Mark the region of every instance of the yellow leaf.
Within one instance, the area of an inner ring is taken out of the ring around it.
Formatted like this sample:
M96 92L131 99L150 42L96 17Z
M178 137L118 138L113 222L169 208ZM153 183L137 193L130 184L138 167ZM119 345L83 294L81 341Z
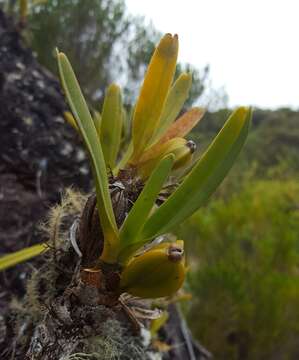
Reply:
M138 164L142 164L156 157L160 154L164 154L174 150L177 147L183 145L183 140L187 142L183 137L188 134L191 130L202 118L204 114L204 110L199 108L193 108L181 116L178 120L173 123L163 137L155 144L148 148L141 156L139 160ZM179 139L181 140L174 140Z
M65 119L76 131L80 132L77 124L73 116L70 111L65 111L63 114Z
M185 137L193 128L203 117L205 110L200 108L194 108L186 112L176 121L171 125L165 134L159 141L156 145L160 144L160 145L169 140L173 138L180 137Z
M14 266L18 264L26 261L38 255L47 250L48 250L48 246L45 244L38 244L21 250L7 255L2 256L0 259L0 271L2 271L10 267Z
M160 118L159 125L151 141L151 145L158 141L161 137L167 130L171 124L175 121L181 110L185 102L188 97L189 93L192 83L192 75L189 73L182 73L175 82L171 88L168 94L162 113Z
M178 137L178 138L171 139L163 144L159 144L159 146L154 146L142 154L138 163L138 166L156 158L162 157L169 153L173 153L177 148L179 148L183 146L187 143L187 140L183 138Z
M138 168L141 175L147 177L156 163L158 161L164 156L170 153L174 153L176 157L174 168L175 169L187 164L191 159L195 149L193 145L195 145L192 141L188 142L183 137L190 132L190 131L204 115L204 110L199 108L193 108L180 117L178 120L173 123L163 137L158 142L147 149L139 158L138 162L136 163L131 162L131 165L135 166Z
M149 65L136 106L133 119L133 139L134 149L132 158L136 160L147 146L157 128L166 98L173 79L176 65L178 50L178 39L177 35L166 34L161 40L153 55Z
M142 179L149 177L153 170L157 165L158 162L165 156L172 154L174 155L174 161L172 169L177 169L188 164L191 159L192 159L192 155L195 150L195 145L193 141L188 141L183 138L174 138L169 140L165 143L151 151L151 148L142 156L139 163L132 166L136 166L138 172Z

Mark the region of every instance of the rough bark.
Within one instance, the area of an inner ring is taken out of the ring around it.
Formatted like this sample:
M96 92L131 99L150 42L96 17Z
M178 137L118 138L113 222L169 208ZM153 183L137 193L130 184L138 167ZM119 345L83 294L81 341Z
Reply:
M71 185L86 190L90 190L90 174L86 156L74 131L64 123L63 115L66 105L56 78L37 63L30 49L26 48L19 32L12 21L6 17L4 13L0 11L0 186L0 254L13 251L42 240L36 226L45 216L50 206L59 200L64 188ZM23 292L23 282L19 280L21 275L25 277L24 267L19 265L18 272L14 270L1 274L2 293L19 294ZM4 302L4 294L0 300Z

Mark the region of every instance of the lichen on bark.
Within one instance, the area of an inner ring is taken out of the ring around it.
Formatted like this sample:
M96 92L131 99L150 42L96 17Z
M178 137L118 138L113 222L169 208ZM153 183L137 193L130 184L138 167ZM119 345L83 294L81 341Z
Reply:
M48 234L50 250L43 255L42 264L39 268L34 270L27 284L27 292L23 301L12 304L12 312L15 324L15 336L12 344L8 344L16 359L22 359L25 353L28 359L45 359L148 359L154 351L148 343L143 342L141 334L137 333L120 302L105 306L99 303L98 289L82 282L80 278L80 259L72 247L69 237L70 224L79 216L85 203L86 197L69 189L60 206L56 206L50 211L48 221L41 227ZM149 306L146 301L143 306Z

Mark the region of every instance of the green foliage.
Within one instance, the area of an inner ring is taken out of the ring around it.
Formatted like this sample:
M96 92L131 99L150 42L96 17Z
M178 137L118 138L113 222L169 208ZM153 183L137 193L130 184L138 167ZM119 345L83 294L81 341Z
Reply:
M161 35L152 24L147 24L142 17L135 17L127 14L125 0L65 0L61 1L53 0L48 0L30 8L28 23L32 48L37 53L38 61L54 73L56 72L55 47L62 48L69 58L77 75L83 91L89 103L96 105L99 101L103 101L105 90L111 82L121 79L124 86L124 102L131 105L138 94L139 83L143 79L146 68L157 43ZM191 92L188 105L197 100L204 90L207 70L200 72L189 64L180 66L178 73L185 71L192 72L194 85Z
M103 249L94 263L83 270L82 281L88 281L88 273L95 272L107 277L107 291L111 292L109 276L106 272L107 264L116 269L120 277L120 283L112 289L118 297L123 291L144 298L170 296L182 286L185 275L184 244L182 240L170 243L165 242L152 248L140 249L150 240L169 231L173 227L194 213L216 189L232 166L247 137L251 116L251 110L247 108L240 108L234 111L201 159L196 162L181 184L171 186L174 191L171 197L165 200L163 205L157 208L159 195L172 170L187 164L193 154L195 144L183 139L202 117L204 112L198 108L192 109L173 123L168 120L168 126L164 126L163 110L169 106L167 97L173 81L178 53L178 35L165 34L160 41L150 61L135 109L132 124L132 137L133 151L131 159L121 166L115 166L119 148L123 116L120 88L113 83L107 90L102 113L92 118L73 69L66 55L57 51L58 68L62 87L72 113L65 113L66 119L80 134L90 158L96 191L97 205L94 211L98 212L103 238ZM123 224L117 223L115 215L119 203L113 202L113 192L114 188L123 192L123 212L126 217ZM180 106L175 110L178 114L184 102L179 91L171 95L173 103L178 102ZM141 170L148 155L151 166L145 177ZM134 203L127 194L137 195ZM150 143L157 130L156 143ZM94 241L89 236L84 241ZM17 254L11 254L12 259L17 258ZM163 126L163 132L159 132L159 126ZM128 202L134 205L129 207Z
M119 255L126 261L129 255L133 257L136 248L124 256L120 253L135 245L137 236L140 246L157 236L163 234L193 214L208 198L216 189L232 166L246 139L251 119L251 110L246 108L240 108L234 111L202 158L196 162L193 168L169 199L159 208L155 210L155 201L168 175L175 160L181 158L181 152L177 153L168 143L158 143L147 147L154 133L161 125L160 116L167 105L165 101L173 79L178 52L178 35L165 34L160 41L152 57L142 86L133 117L132 130L133 153L130 162L124 166L131 174L130 182L143 181L147 178L140 178L139 168L143 164L138 162L142 157L154 147L154 153L168 145L170 157L164 158L161 162L159 157L153 159L153 164L159 166L151 168L148 181L132 209L132 213L127 218L121 231L117 228L109 191L107 171L101 144L101 135L104 129L109 130L109 123L104 120L108 106L108 95L106 96L100 129L96 129L90 114L71 65L64 54L57 51L59 73L63 89L74 117L70 123L75 123L89 153L92 165L97 197L97 203L104 239L104 249L101 255L101 260L110 263L118 263ZM195 118L182 116L177 122L166 129L166 136L170 132L169 139L177 134L185 136L202 116L202 111L197 110ZM109 113L114 112L121 114L121 105L119 99L120 89L113 84L113 95L109 104ZM115 142L110 141L105 148L105 155L117 152ZM183 138L174 138L169 141L180 141L187 142ZM192 150L186 146L187 154L192 154ZM157 89L157 78L160 85ZM165 258L166 263L172 260ZM181 98L179 92L176 97Z
M26 261L48 250L48 248L46 244L37 244L14 253L3 256L0 257L0 269L1 271L25 261Z
M115 0L111 1L105 0L64 0L62 1L50 0L45 3L33 8L28 21L32 35L31 46L36 52L38 57L38 61L54 73L56 72L56 61L54 51L55 47L62 48L68 55L80 82L82 88L89 100L96 100L98 91L103 98L105 88L112 82L111 76L112 74L111 65L112 63L114 72L123 59L116 59L114 52L117 43L128 29L129 25L129 20L125 14L125 4L123 0Z
M164 134L167 129L177 118L189 95L190 90L192 83L192 75L187 73L182 73L177 79L172 86L169 91L165 103L164 108L160 118L160 125L154 134L152 139L152 143L154 143L158 137L159 138Z
M247 137L249 127L251 118L251 110L244 108L240 108L233 112L219 133L200 160L197 161L191 171L185 178L183 182L167 201L150 217L143 230L143 234L144 238L151 238L166 232L170 230L173 226L177 225L191 215L206 202L209 197L216 189L222 181L234 163Z
M299 121L299 112L288 109L280 109L275 111L265 110L255 110L253 114L252 125L248 140L236 166L236 174L248 169L248 165L255 163L257 176L264 177L269 170L272 176L274 166L278 172L281 167L280 175L287 174L294 171L299 172L299 129L298 125ZM199 150L202 151L206 148L213 137L219 130L223 122L228 115L229 111L228 108L220 111L206 113L205 117L205 121L199 123L191 134L191 138L199 144Z
M120 88L116 84L112 84L107 89L104 101L102 113L101 120L98 125L97 133L100 134L100 139L102 146L105 159L107 166L113 169L115 166L116 161L120 146L121 138L123 114L122 97Z
M283 161L288 160L288 171L299 171L299 129L298 125L299 121L299 115L298 111L293 111L289 109L280 109L276 111L265 111L259 110L255 112L255 115L253 120L254 130L248 143L244 156L250 161L254 160L259 164L258 169L258 174L262 174L266 170L278 165ZM259 152L255 150L259 148Z
M195 335L212 351L217 359L289 359L298 357L299 315L298 311L299 301L299 280L298 276L299 254L299 182L294 180L283 181L267 180L246 183L240 192L225 199L221 198L210 203L208 207L199 211L180 230L180 236L194 240L188 243L191 259L190 287L195 297L188 316Z
M102 230L107 244L110 248L110 252L107 256L108 261L115 261L117 254L116 249L117 245L117 227L113 210L109 189L108 178L104 156L100 140L98 134L84 98L75 75L67 58L64 54L57 51L57 55L58 65L62 86L73 114L75 121L90 157L96 190L98 207Z
M155 202L171 170L174 160L174 155L170 154L161 160L150 176L142 191L125 220L120 231L120 241L122 246L121 251L137 243L137 249L141 247L144 243L144 240L138 243L138 236L155 204ZM131 255L136 251L132 251L131 254L127 252L126 256Z

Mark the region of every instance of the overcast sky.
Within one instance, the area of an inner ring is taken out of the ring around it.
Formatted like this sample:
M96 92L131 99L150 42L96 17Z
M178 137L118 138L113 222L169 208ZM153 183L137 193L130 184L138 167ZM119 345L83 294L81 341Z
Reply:
M229 105L252 105L267 108L275 108L285 106L290 106L299 109L299 0L149 0L126 0L130 13L144 15L147 19L152 21L156 28L162 32L178 33L180 42L179 61L188 62L200 68L210 63L210 74L214 87L224 86L229 97Z

